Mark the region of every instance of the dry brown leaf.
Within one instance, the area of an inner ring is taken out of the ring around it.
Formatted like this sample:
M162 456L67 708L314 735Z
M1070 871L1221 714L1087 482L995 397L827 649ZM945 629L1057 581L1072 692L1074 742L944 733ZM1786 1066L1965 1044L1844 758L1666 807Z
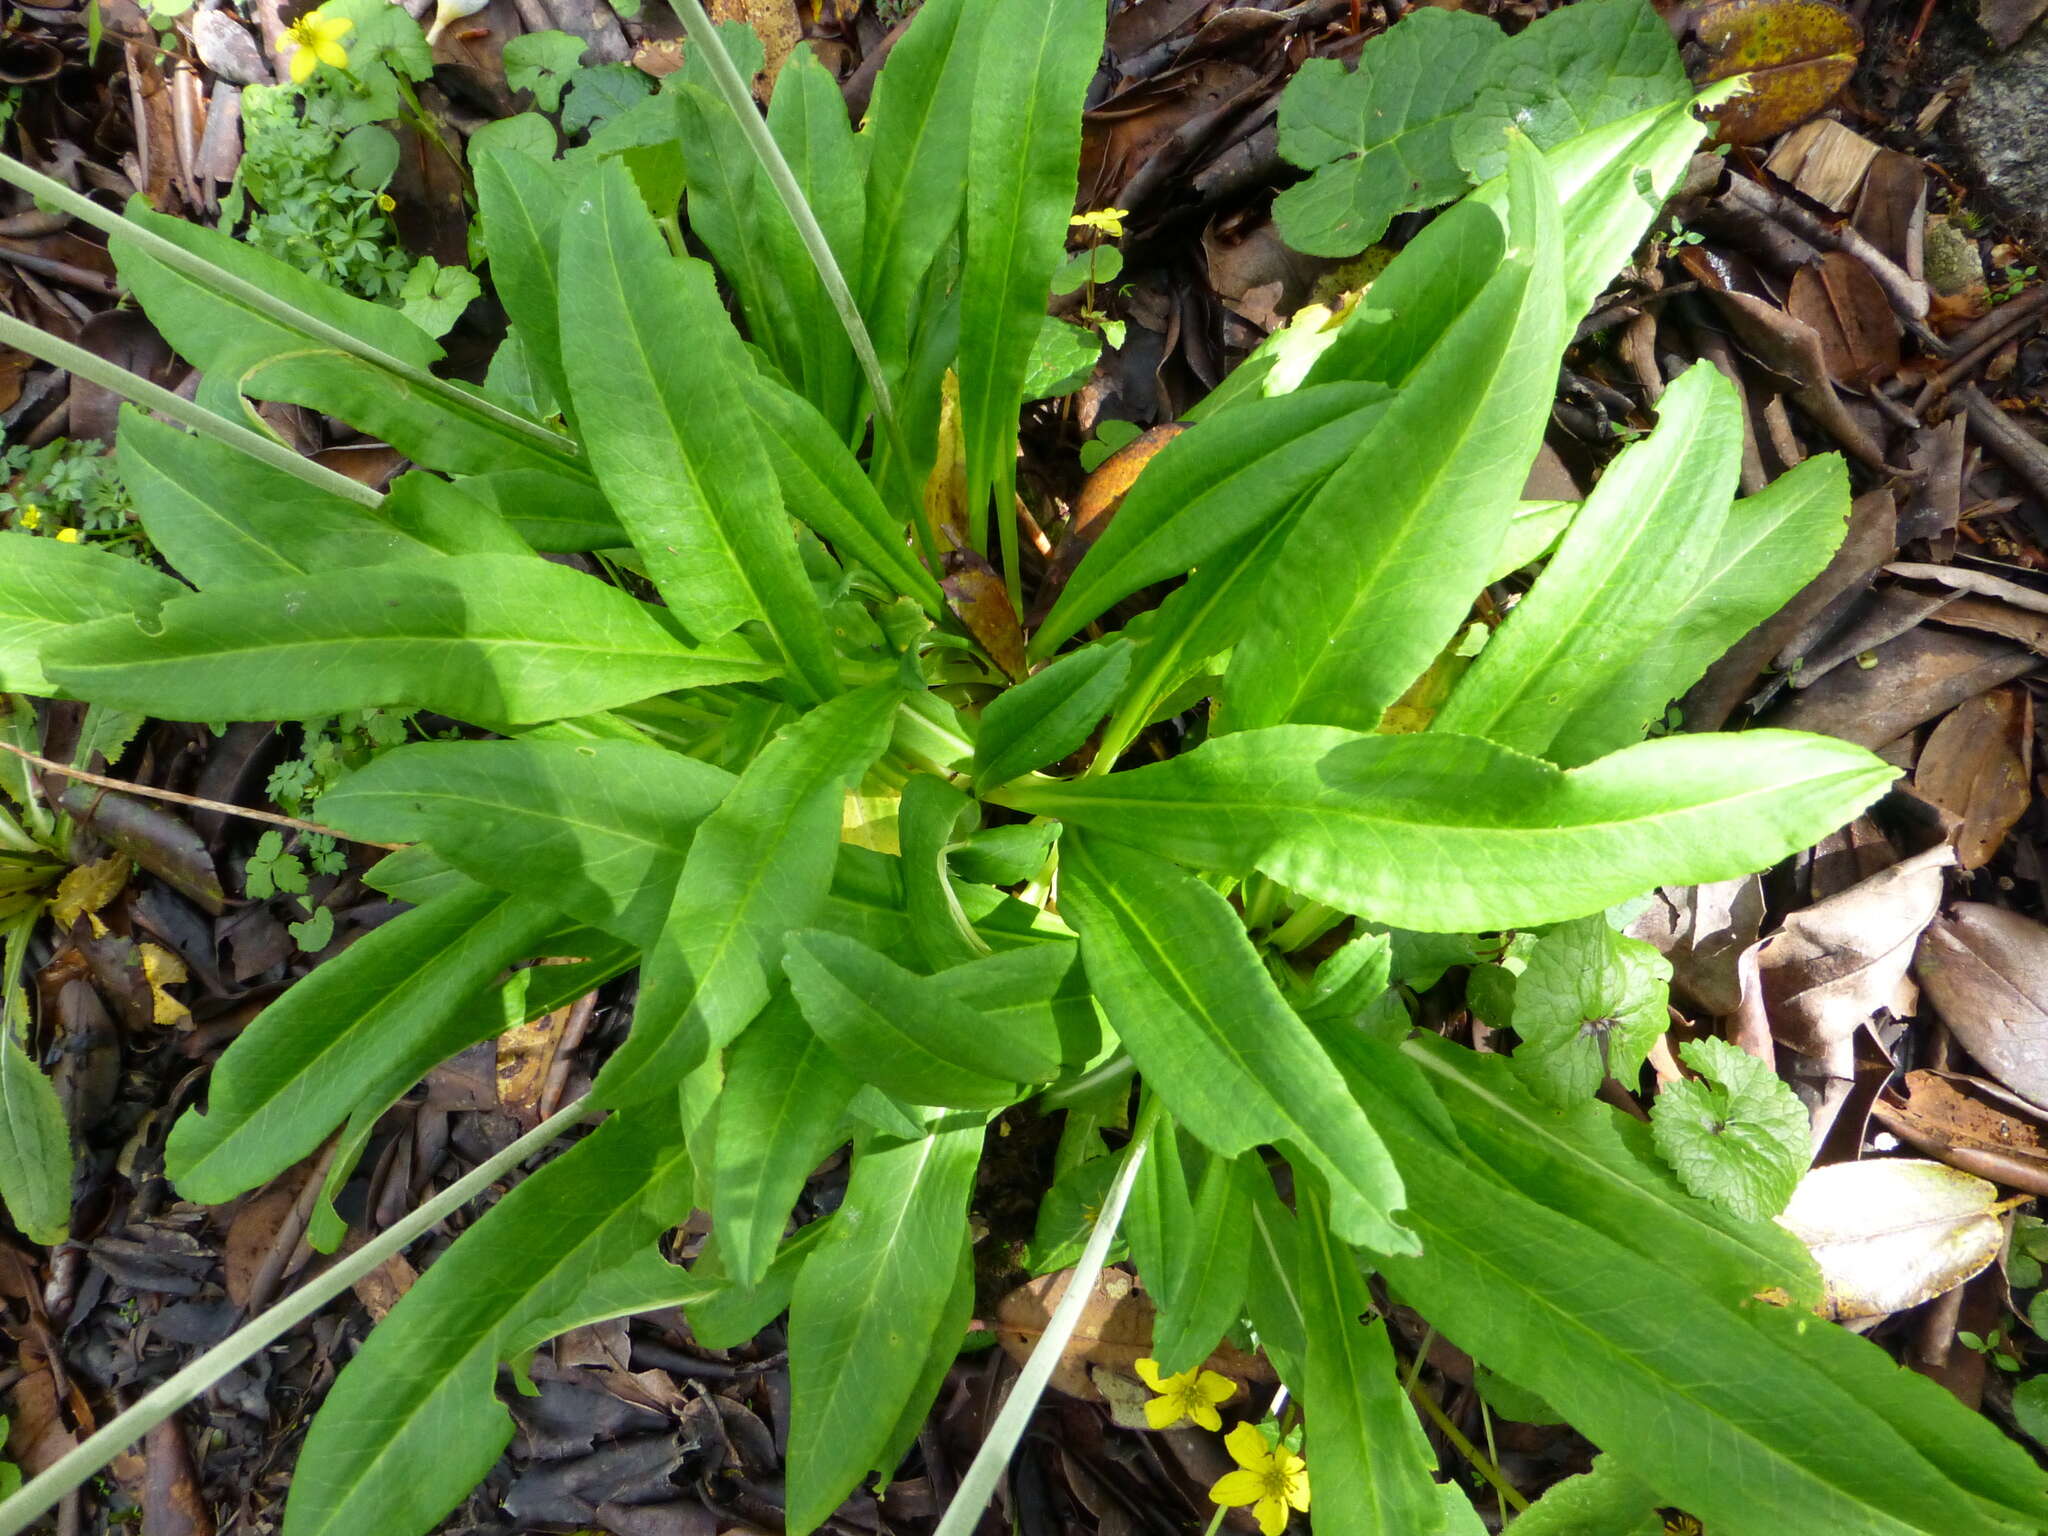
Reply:
M1952 1034L1992 1077L2034 1104L2048 1106L2048 928L2017 913L1984 904L1962 903L1930 926L1920 941L1914 967L1928 999Z
M2048 1196L2048 1125L2037 1110L1992 1082L1965 1075L1919 1070L1904 1074L1904 1096L1888 1090L1873 1105L1873 1118L1918 1152L1993 1182Z
M1034 628L1050 610L1077 567L1107 527L1141 473L1164 446L1188 428L1186 423L1167 423L1151 427L1103 461L1085 482L1048 570L1034 598L1032 618Z
M1698 76L1700 83L1747 74L1751 89L1710 114L1718 122L1720 138L1740 144L1758 144L1808 119L1828 105L1854 72L1862 41L1860 31L1848 13L1822 0L1724 0L1701 13L1694 30L1709 56Z
M1028 671L1023 633L1002 578L986 559L969 549L954 549L944 557L945 574L941 583L949 607L1002 671L1014 680L1021 680Z
M2001 1248L2004 1236L1997 1188L1989 1182L1936 1162L1913 1159L1875 1159L1816 1168L1803 1177L1779 1223L1798 1236L1814 1256L1823 1277L1823 1315L1839 1320L1877 1317L1915 1306L1960 1285L1989 1266Z
M1089 1401L1104 1401L1090 1374L1097 1366L1132 1375L1135 1361L1151 1355L1155 1306L1130 1273L1113 1267L1101 1273L1073 1336L1054 1368L1050 1384L1065 1394ZM1003 1348L1021 1364L1037 1345L1072 1276L1071 1268L1032 1279L1006 1295L997 1307L996 1334ZM1273 1382L1277 1379L1266 1360L1222 1345L1203 1366L1244 1384Z
M1987 864L2031 802L2029 761L2032 733L2031 706L2024 690L2009 687L1992 690L1950 712L1931 732L1914 770L1915 792L1954 815L1960 823L1953 837L1960 867L1968 872Z
M1938 911L1943 889L1942 870L1954 862L1954 852L1945 844L1905 860L1841 893L1789 916L1779 930L1761 943L1757 952L1761 987L1773 1034L1781 1044L1808 1057L1823 1058L1882 1007L1902 1016L1914 1011L1907 974L1918 938Z
M1742 996L1737 959L1757 939L1765 908L1760 877L1751 875L1701 886L1659 889L1643 912L1627 928L1628 935L1651 943L1673 966L1673 987L1710 1016L1725 1017L1736 1014Z
M286 1224L291 1221L305 1182L303 1174L281 1177L241 1206L230 1223L223 1251L223 1267L228 1297L239 1309L248 1307L256 1279L268 1259Z
M1787 302L1788 310L1817 334L1828 374L1839 385L1861 393L1898 370L1900 362L1900 327L1889 300L1864 263L1844 251L1826 252L1818 264L1800 268L1793 277Z
M184 1003L169 993L167 987L189 981L186 964L177 954L153 943L145 942L138 945L140 965L152 998L152 1021L159 1026L176 1026L190 1021L190 1011Z
M1767 717L1771 726L1831 735L1875 750L1980 694L2038 668L2040 659L2023 647L1989 637L1923 625L1882 644L1852 665L1836 667L1816 685L1796 692Z

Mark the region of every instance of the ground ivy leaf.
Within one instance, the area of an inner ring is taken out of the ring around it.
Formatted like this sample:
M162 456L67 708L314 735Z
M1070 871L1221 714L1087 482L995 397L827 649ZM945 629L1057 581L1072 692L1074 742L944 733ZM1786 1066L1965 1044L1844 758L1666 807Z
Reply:
M1682 1060L1706 1080L1673 1082L1661 1091L1652 1110L1653 1137L1658 1150L1692 1194L1716 1202L1741 1218L1762 1221L1781 1213L1809 1163L1811 1151L1808 1115L1792 1092L1767 1063L1723 1041L1710 1038L1688 1042L1679 1049Z
M1560 925L1538 941L1514 990L1513 1023L1523 1042L1514 1057L1529 1084L1542 1096L1563 1104L1592 1096L1606 1075L1627 1082L1640 1068L1650 1046L1666 1027L1670 965L1651 945L1616 933L1600 913Z
M558 110L564 85L577 68L588 46L588 41L557 30L522 35L505 43L503 57L507 86L513 90L532 90L537 105L544 111Z
M1286 159L1318 173L1306 183L1281 193L1274 210L1288 244L1311 255L1352 256L1380 238L1394 214L1444 203L1466 188L1467 176L1453 152L1453 128L1489 72L1489 61L1507 42L1497 25L1481 16L1429 7L1418 10L1362 47L1355 72L1347 72L1333 60L1309 60L1281 97L1279 150Z

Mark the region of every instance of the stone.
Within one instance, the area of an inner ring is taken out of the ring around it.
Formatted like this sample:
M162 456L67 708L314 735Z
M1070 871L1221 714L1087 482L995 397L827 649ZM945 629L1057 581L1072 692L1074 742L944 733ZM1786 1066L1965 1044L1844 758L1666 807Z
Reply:
M1971 174L2018 231L2034 241L2048 241L2048 27L2037 25L2018 45L1979 65L1968 91L1951 111L1950 128L1968 157Z

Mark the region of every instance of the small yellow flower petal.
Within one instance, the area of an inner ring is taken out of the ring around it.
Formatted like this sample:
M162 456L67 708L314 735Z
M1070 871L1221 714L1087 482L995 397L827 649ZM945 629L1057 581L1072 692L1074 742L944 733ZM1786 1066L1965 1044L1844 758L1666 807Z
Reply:
M1149 1388L1155 1392L1163 1393L1167 1390L1166 1379L1162 1376L1156 1358L1140 1358L1134 1362L1134 1368L1139 1379Z
M1280 1536L1287 1526L1288 1512L1286 1501L1276 1496L1268 1496L1260 1498L1254 1507L1254 1512L1263 1536Z
M1310 1487L1305 1463L1298 1458L1289 1457L1292 1467L1288 1479L1287 1499L1295 1509L1306 1512L1310 1504Z
M312 46L312 50L320 62L338 69L345 69L348 64L348 54L338 43L326 38L319 38Z
M1197 1400L1187 1403L1187 1417L1198 1427L1211 1432L1215 1432L1221 1429L1221 1419L1214 1404Z
M1226 1474L1212 1486L1209 1496L1213 1503L1228 1506L1239 1506L1254 1503L1265 1495L1265 1481L1256 1471L1241 1469Z
M55 537L59 542L74 543L81 543L81 535L77 529L68 527L58 531Z
M1226 1448L1240 1467L1255 1472L1261 1471L1270 1463L1271 1453L1264 1438L1255 1425L1241 1422L1225 1438Z
M1154 1430L1163 1430L1178 1422L1183 1416L1180 1405L1171 1397L1162 1396L1153 1398L1143 1404L1143 1410L1148 1426Z
M32 530L38 526L41 520L41 508L34 504L27 504L21 511L18 518L19 526Z
M1201 1395L1213 1403L1219 1404L1228 1400L1236 1390L1236 1382L1216 1372L1203 1370L1200 1374L1196 1384Z
M313 74L318 62L312 50L308 48L295 46L289 56L289 74L293 84L304 84Z

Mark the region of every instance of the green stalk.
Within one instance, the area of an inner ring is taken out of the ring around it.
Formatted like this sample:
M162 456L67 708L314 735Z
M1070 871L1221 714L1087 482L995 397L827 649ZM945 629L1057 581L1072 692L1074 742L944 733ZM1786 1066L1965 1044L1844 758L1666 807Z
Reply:
M330 325L131 220L107 210L62 183L0 153L0 178L114 238L129 241L155 258L258 313L404 379L465 414L482 418L524 437L546 451L573 461L581 454L577 442L374 347L346 331Z
M1093 1293L1160 1116L1159 1100L1149 1097L1116 1177L1105 1198L1087 1245L1052 1316L946 1510L934 1536L967 1536L975 1529L1070 1340Z
M296 477L315 488L375 510L384 500L378 493L348 477L310 461L280 443L186 399L100 357L15 318L0 313L0 342L35 356Z
M590 1112L587 1097L566 1106L407 1217L325 1271L160 1384L0 1504L0 1536L16 1536L119 1454L233 1370L443 1220Z
M670 0L692 43L703 50L711 76L792 220L854 350L873 397L875 416L891 458L907 468L910 462L890 390L871 339L836 257L810 206L700 0ZM913 526L921 554L935 576L944 575L937 544L920 499L913 499Z

